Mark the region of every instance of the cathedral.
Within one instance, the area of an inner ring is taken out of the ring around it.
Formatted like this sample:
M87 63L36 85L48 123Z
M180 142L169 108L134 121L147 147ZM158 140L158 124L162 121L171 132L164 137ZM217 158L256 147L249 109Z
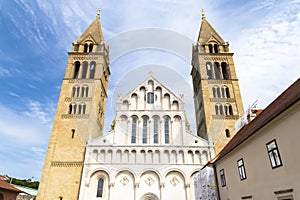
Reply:
M193 82L194 98L197 132L191 133L185 113L183 96L175 93L152 74L129 91L124 91L123 95L118 95L115 109L116 113L109 132L104 134L104 123L108 93L108 87L110 74L109 47L105 43L100 22L100 11L96 18L78 39L73 43L72 51L68 53L68 60L59 99L37 198L39 200L87 200L98 199L109 200L126 199L131 200L196 199L200 190L198 186L196 176L199 170L225 146L235 133L234 126L235 122L243 113L243 107L237 78L233 61L233 53L229 53L229 46L209 23L203 12L201 26L198 38L192 49L191 74ZM185 101L193 101L191 98Z

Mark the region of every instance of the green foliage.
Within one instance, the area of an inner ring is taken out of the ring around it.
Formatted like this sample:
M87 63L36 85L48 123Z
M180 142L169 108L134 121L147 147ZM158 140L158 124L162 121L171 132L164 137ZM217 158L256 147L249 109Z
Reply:
M20 179L12 178L12 181L9 179L6 181L12 184L18 185L31 188L36 189L38 189L39 183L38 181L31 181L31 179Z

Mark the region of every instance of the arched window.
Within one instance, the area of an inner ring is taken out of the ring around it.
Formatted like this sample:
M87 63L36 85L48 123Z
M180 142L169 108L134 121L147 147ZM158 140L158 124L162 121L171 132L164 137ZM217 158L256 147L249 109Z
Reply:
M233 115L233 110L231 105L227 106L229 107L229 115Z
M218 46L217 44L214 44L214 53L219 53Z
M169 122L170 122L169 118L165 118L164 121L164 125L165 139L165 144L169 144L170 142L170 134L169 136L170 132L169 127Z
M78 114L81 114L82 106L83 105L79 104L78 109Z
M103 190L104 182L103 178L100 178L98 181L97 192L97 196L95 197L103 197Z
M75 129L73 129L71 130L71 134L72 140L74 138L75 134Z
M83 62L82 77L81 75L82 79L86 79L87 76L88 62L84 61L86 62Z
M74 64L74 73L73 78L78 78L80 67L80 62L78 61L77 60Z
M222 94L222 98L226 98L225 93L225 88L223 86L221 89Z
M86 44L88 43L84 44L84 53L87 53L88 51L88 44Z
M82 104L82 114L86 114L86 104Z
M221 88L217 87L217 97L220 98L221 98L221 94L220 89Z
M229 129L226 129L225 132L227 138L229 138L230 137L230 133Z
M209 46L209 53L213 53L213 48L212 44L207 45Z
M72 97L78 97L79 95L79 89L80 89L78 85L75 85L72 89Z
M228 106L226 105L224 106L225 114L225 115L229 115Z
M131 139L131 143L136 143L136 139L137 125L137 118L135 117L133 118L132 119L132 130Z
M230 79L228 70L227 63L223 62L222 61L221 65L223 77L223 79L227 79L226 80Z
M215 78L217 79L221 79L220 68L220 64L218 62L214 62L214 66Z
M153 140L154 144L158 144L158 127L159 119L158 118L154 118L154 142Z
M227 98L230 98L230 94L229 89L228 87L225 87L225 93Z
M75 104L73 104L73 114L74 114L78 113L76 112L77 108L77 105Z
M61 200L63 200L63 197L60 196L58 199Z
M143 130L142 143L145 144L147 143L147 128L148 120L145 116L143 119Z
M218 115L219 115L219 105L215 105L215 114Z
M208 79L213 79L213 77L212 64L209 62L206 63L207 78Z
M87 85L85 88L85 97L88 97L89 89L89 87Z
M93 62L90 63L90 79L93 79L95 76L96 64L97 63L93 61Z
M213 96L215 99L216 97L216 88L214 87L212 88Z
M89 44L89 52L92 52L93 48L93 44L91 44L93 43Z
M223 108L223 106L221 104L219 107L220 115L224 115Z

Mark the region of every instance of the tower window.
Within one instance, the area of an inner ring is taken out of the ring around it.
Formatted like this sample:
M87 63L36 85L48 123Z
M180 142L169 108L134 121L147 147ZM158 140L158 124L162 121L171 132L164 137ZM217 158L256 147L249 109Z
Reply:
M229 129L226 129L225 132L227 138L230 138L230 133Z
M78 97L79 95L79 91L80 89L78 85L75 85L72 89L72 97Z
M78 78L80 67L80 63L81 62L77 61L75 63L74 75L73 78Z
M227 86L225 89L226 97L229 98L230 98L230 94L229 89Z
M214 51L215 53L219 53L218 46L217 44L214 44Z
M83 62L82 77L81 75L82 79L86 79L87 76L88 62Z
M228 69L227 65L228 67L227 63L223 62L222 61L221 66L223 77L223 79L227 80L230 79Z
M217 79L221 79L220 68L220 64L218 62L214 62L214 66L215 78Z
M78 114L81 114L82 106L83 105L79 104L78 109Z
M209 62L206 63L207 78L208 79L213 79L212 64Z
M213 53L213 48L212 44L207 45L209 46L209 53Z
M86 44L88 43L84 44L84 53L87 53L88 51L88 44Z
M216 88L214 87L212 88L213 96L215 99L216 97Z
M74 138L75 134L75 129L72 129L71 132L72 136L71 134L72 140Z
M86 104L82 104L82 114L86 114Z
M94 79L96 66L96 64L94 61L90 63L90 79Z
M147 120L148 122L147 118L143 118L143 134L142 143L145 144L147 143Z
M72 110L74 109L72 109L73 107L71 103L69 106L69 114L72 114Z
M98 181L97 192L97 196L95 197L103 197L103 188L104 182L103 178L100 178Z
M221 94L220 89L221 88L217 87L217 97L220 98L221 98Z
M224 115L223 108L223 106L221 104L219 107L220 115Z
M215 114L218 115L219 115L219 105L215 105Z
M169 132L170 134L169 127L169 120L170 122L169 118L165 118L164 123L164 127L165 131L164 129L165 135L165 144L169 144L170 143L170 139Z
M132 118L132 132L131 139L131 143L136 143L136 138L137 124L137 118L133 117L135 118Z
M63 200L63 197L60 196L58 199L61 200Z
M89 52L92 52L93 48L93 44L91 44L93 43L89 44Z

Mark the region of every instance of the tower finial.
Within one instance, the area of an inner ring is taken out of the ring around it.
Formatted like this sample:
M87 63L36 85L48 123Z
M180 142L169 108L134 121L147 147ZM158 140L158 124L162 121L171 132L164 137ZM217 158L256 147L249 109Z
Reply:
M202 20L206 18L205 13L205 11L202 7Z
M97 16L95 17L100 18L100 11L101 11L99 7L97 11Z

